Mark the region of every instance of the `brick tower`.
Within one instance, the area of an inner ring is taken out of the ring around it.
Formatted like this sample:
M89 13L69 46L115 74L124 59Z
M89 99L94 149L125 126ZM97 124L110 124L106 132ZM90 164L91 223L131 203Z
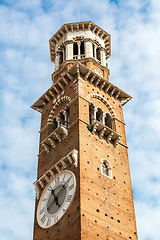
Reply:
M49 40L50 46L51 61L55 63L55 71L52 75L53 84L32 106L33 109L41 113L40 146L39 146L37 179L34 184L36 192L36 198L34 228L33 240L63 240L67 239L72 240L90 240L94 239L107 240L137 240L136 226L130 174L125 131L125 126L122 108L131 98L128 94L109 82L109 70L106 64L106 59L110 58L110 35L102 29L90 21L67 24L63 25L53 37Z

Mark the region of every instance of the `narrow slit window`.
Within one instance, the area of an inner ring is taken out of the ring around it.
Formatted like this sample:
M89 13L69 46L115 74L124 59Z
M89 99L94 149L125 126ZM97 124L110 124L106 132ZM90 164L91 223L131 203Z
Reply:
M92 44L93 52L93 57L95 57L95 48L94 44Z
M81 56L82 55L85 54L84 43L85 42L81 42L80 51Z
M101 52L99 48L96 49L97 61L98 59L101 63Z
M61 51L59 55L59 64L60 66L63 62L63 52Z
M73 55L78 55L78 47L77 43L74 43L73 48Z

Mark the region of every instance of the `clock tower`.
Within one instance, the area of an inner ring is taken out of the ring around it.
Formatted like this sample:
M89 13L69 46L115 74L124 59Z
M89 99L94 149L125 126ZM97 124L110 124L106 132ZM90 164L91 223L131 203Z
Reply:
M33 109L41 113L40 143L39 147L37 180L34 182L36 193L34 228L33 240L67 240L89 240L93 239L108 240L137 240L135 216L131 182L129 166L127 146L125 132L125 125L123 117L123 107L132 97L109 81L109 71L106 61L111 56L110 35L91 21L67 24L64 24L49 41L51 60L55 65L55 70L52 76L53 85L32 105Z

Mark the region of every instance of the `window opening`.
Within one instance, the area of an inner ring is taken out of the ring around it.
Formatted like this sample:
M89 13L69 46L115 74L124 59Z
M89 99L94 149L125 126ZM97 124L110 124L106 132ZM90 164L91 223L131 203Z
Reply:
M65 125L65 118L63 114L61 113L59 115L60 121L60 125L63 124L61 125Z
M73 55L78 55L78 47L77 43L74 43L73 48Z
M105 121L105 125L112 129L112 123L111 118L109 114L106 114Z
M102 164L102 172L103 174L108 176L108 167L105 163L104 161Z
M99 48L96 49L97 60L101 62L101 52Z
M60 66L63 62L63 54L62 50L59 54L59 64Z
M96 113L96 120L102 123L102 113L103 113L102 109L98 108L98 111Z
M112 178L112 168L110 163L107 159L103 158L102 160L101 158L101 170L102 174L110 178Z
M95 46L96 45L92 44L93 53L93 57L95 57Z
M85 42L81 42L80 51L81 56L83 54L85 54L84 43Z
M64 47L64 62L66 59L66 47Z

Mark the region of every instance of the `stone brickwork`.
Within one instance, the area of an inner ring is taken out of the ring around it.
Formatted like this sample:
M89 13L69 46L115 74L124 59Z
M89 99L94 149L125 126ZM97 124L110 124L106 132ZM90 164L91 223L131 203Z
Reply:
M38 158L38 169L36 182L34 183L37 197L36 201L35 210L34 231L33 240L45 240L49 239L62 240L68 239L73 240L87 240L97 239L106 240L138 240L136 226L131 182L129 166L128 155L122 106L132 98L129 95L109 82L109 70L102 63L107 55L102 56L102 60L101 64L91 56L91 41L85 41L85 53L88 58L74 60L72 52L71 42L69 42L66 49L68 56L61 66L57 65L52 77L54 83L31 107L41 113L40 144ZM76 192L73 200L63 216L55 225L46 229L41 228L37 222L36 212L40 196L47 185L56 174L64 169L68 169L74 173L76 178ZM52 43L55 42L55 48L51 54L55 54L55 58L51 57L56 60L56 53L64 40L67 41L84 36L91 38L96 35L96 40L106 47L103 35L107 34L93 24L89 25L90 22L77 24L64 25L61 30L52 39L51 48L53 48ZM108 163L109 168L102 173L102 163Z

